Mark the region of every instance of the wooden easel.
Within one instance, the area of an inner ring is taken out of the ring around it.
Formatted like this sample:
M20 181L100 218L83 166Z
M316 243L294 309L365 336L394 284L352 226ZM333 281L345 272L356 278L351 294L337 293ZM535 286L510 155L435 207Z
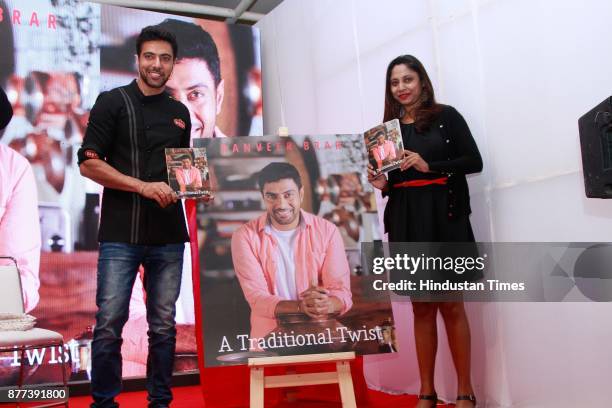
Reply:
M343 352L339 353L329 353L276 357L248 358L248 364L250 371L250 408L264 408L264 388L276 388L338 383L343 407L348 408L356 407L355 397L349 362L355 359L355 352ZM336 371L321 372L302 374L293 374L264 376L264 367L287 365L303 365L325 363L336 362Z

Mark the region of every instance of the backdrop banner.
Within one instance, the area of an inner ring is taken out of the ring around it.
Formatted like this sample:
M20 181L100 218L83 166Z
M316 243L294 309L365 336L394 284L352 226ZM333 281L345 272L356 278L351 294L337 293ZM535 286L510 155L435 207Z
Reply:
M26 364L26 383L56 382L60 380L52 365L65 364L70 373L70 381L90 381L92 327L95 323L95 303L98 223L101 187L80 175L76 155L85 133L90 109L101 91L128 84L136 77L135 38L144 26L162 23L176 35L180 47L173 75L167 84L169 93L189 107L193 138L262 134L261 70L258 29L212 21L70 0L0 0L0 83L12 103L15 117L0 135L0 140L26 157L33 167L38 195L38 214L32 214L31 219L40 217L41 237L40 268L29 272L23 271L22 278L27 297L35 300L28 305L28 312L37 318L37 326L61 332L67 344L65 350L47 349L28 351L23 362L19 353L0 355L0 385L16 384L20 364ZM194 302L190 253L186 247L181 293L177 306L177 350L175 372L198 372L195 332ZM147 330L142 281L137 278L132 297L129 318L123 333L123 377L142 377L146 376Z

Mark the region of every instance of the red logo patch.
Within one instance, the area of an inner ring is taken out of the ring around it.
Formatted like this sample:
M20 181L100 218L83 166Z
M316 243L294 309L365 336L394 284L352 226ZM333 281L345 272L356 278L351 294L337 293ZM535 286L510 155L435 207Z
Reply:
M85 156L91 159L99 159L99 156L95 151L91 150L86 150L85 152Z
M186 127L185 122L181 119L175 118L174 120L174 124L182 129L185 129Z

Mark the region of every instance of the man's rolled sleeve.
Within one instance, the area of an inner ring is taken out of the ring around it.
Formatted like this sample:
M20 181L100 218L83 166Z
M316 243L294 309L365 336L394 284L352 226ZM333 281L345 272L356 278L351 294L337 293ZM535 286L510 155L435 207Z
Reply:
M278 296L271 294L268 282L265 276L264 271L250 243L248 225L245 225L235 232L232 237L231 245L233 265L244 295L251 308L252 312L257 315L269 318L275 318L275 311L277 304L283 299Z
M83 143L77 154L79 165L89 159L106 159L109 149L113 142L115 131L116 117L115 112L117 104L113 99L110 92L103 92L98 97L90 113L89 120Z
M350 285L350 269L346 255L344 245L340 234L336 226L332 225L333 230L328 244L324 263L322 269L322 276L323 286L328 290L330 295L336 297L342 301L343 307L340 314L346 313L352 306L352 295Z

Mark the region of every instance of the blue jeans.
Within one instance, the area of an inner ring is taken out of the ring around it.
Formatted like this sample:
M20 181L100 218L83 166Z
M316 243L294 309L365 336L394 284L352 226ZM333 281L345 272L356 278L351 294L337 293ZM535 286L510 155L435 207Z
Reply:
M122 368L121 348L122 342L122 330L129 316L129 306L132 289L141 263L145 270L143 283L146 293L146 300L149 348L147 362L147 386L149 407L167 406L172 399L170 385L173 368L176 339L175 317L176 303L179 294L181 280L184 244L174 244L151 246L112 242L102 242L100 247L98 264L96 302L98 308L92 346L92 360L91 385L94 402L91 406L96 408L117 407L114 398L121 392Z

